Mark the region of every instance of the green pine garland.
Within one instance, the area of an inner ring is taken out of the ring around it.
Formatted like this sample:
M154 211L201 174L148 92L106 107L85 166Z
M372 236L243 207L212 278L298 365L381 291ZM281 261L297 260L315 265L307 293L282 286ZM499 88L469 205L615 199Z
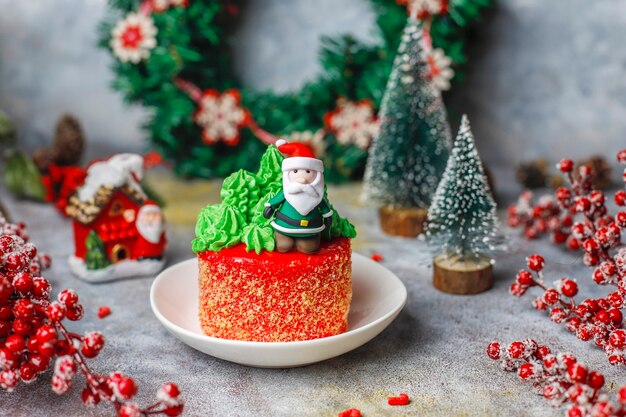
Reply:
M286 135L293 132L316 131L322 127L325 114L335 108L339 96L351 100L370 99L378 109L407 15L406 8L392 0L371 0L376 13L380 39L374 44L367 44L349 35L323 39L320 57L323 71L317 79L308 83L298 92L282 94L255 91L243 85L234 74L230 49L232 45L231 30L237 19L228 14L223 2L218 0L190 0L187 7L173 7L162 13L153 13L152 17L158 30L156 46L148 59L137 64L115 61L113 68L116 75L113 87L123 93L126 102L142 104L153 112L146 126L152 147L173 163L177 174L204 178L223 177L240 168L250 170L267 147L247 129L242 130L240 143L235 148L221 143L206 146L201 139L201 128L191 119L197 105L173 83L176 77L189 81L203 89L213 88L222 91L232 87L241 91L243 107L250 111L259 127L278 135ZM442 48L452 60L456 79L462 79L461 67L466 63L465 49L469 25L479 20L481 14L493 0L450 0L447 14L434 16L431 29L434 47ZM361 178L368 152L353 145L340 145L332 133L326 133L324 140L327 145L324 159L326 180L333 182ZM101 26L100 46L110 50L111 31L117 21L127 13L137 11L142 3L138 0L110 0L112 14Z

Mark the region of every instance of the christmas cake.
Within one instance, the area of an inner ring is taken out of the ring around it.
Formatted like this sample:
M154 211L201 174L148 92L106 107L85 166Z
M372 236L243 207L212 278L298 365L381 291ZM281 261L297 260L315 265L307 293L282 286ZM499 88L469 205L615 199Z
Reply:
M270 146L264 155L258 173L239 170L224 180L221 192L222 203L205 207L199 214L192 248L197 254L199 266L199 317L202 330L207 335L227 339L270 342L307 340L335 335L345 331L352 293L351 282L351 254L350 239L355 236L354 227L337 213L327 199L324 184L322 161L315 158L311 150L303 144L278 141L278 147Z

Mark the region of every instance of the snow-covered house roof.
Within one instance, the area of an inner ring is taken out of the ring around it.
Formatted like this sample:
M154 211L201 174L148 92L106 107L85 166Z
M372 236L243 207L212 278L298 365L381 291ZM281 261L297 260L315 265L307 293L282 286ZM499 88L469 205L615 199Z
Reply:
M97 162L89 167L84 184L69 198L65 213L78 222L86 225L94 221L100 214L103 208L107 206L117 191L121 192L138 205L142 205L147 198L138 182L143 177L143 159L140 155L132 154L118 154L105 161Z

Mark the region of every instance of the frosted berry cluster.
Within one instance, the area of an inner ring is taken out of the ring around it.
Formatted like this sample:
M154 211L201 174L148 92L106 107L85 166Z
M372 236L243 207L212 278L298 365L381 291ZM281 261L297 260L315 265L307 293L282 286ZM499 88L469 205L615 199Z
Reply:
M593 190L584 178L590 174L581 172L578 180L574 179L571 174L573 164L569 159L560 162L561 170L567 174L572 185L571 189L564 188L556 190L556 196L562 209L582 214L582 218L572 224L570 233L566 240L570 248L584 250L583 263L593 268L592 278L597 284L615 287L604 298L585 299L578 304L574 298L578 293L578 286L575 280L564 278L555 281L550 285L544 278L545 259L537 253L527 258L527 269L520 270L509 290L512 295L521 297L532 287L538 287L542 292L533 302L533 306L538 310L547 312L553 322L563 325L583 341L593 340L596 345L604 349L611 364L626 364L626 332L624 328L622 311L625 307L626 289L626 249L622 246L621 237L626 227L626 211L620 211L614 216L607 214L604 195L601 191ZM621 190L616 193L615 202L621 208L626 206L626 191ZM626 163L626 150L618 152L618 160L622 163Z
M606 197L603 192L594 189L591 181L592 175L592 168L585 165L579 168L577 177L573 176L574 164L571 159L564 159L557 166L567 179L568 186L559 188L554 192L554 197L546 195L541 197L535 203L532 192L526 191L522 193L517 202L508 208L508 224L512 227L523 227L525 238L533 239L549 233L556 244L566 244L568 248L575 250L580 249L585 240L591 237L606 241L612 239L618 231L616 227L626 228L626 212L621 211L614 217L609 215L606 206ZM623 208L626 204L626 191L620 190L615 194L614 199L617 205ZM617 161L626 165L626 149L617 153ZM592 261L594 256L588 260Z
M86 383L81 395L83 402L88 406L94 406L103 400L113 404L119 417L139 417L158 414L164 414L171 417L181 415L183 408L178 387L171 383L164 384L158 392L156 403L142 409L131 401L138 389L133 379L119 372L103 375L95 373L89 369L86 359L98 356L105 344L105 338L100 332L94 331L80 335L66 330L65 321L77 321L83 317L84 310L77 293L70 289L62 290L54 302L50 297L51 284L39 274L50 266L50 257L37 251L35 245L27 242L28 236L24 224L13 225L0 216L0 387L10 393L21 383L29 384L52 367L51 389L57 394L64 394L71 388L77 374L82 372Z
M521 380L532 383L537 394L541 395L555 407L566 407L565 417L626 417L626 385L620 388L615 399L611 399L603 388L605 384L605 376L599 372L589 369L574 356L570 353L552 353L549 347L541 345L531 339L520 341L514 341L505 347L495 340L487 346L487 354L491 359L500 361L501 368L508 372L516 372Z

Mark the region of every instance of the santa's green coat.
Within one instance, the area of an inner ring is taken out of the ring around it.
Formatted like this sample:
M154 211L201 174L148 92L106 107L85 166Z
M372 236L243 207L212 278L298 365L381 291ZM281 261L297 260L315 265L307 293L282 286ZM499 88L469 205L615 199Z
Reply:
M306 215L300 214L286 199L282 190L265 205L271 207L275 210L274 219L270 225L278 232L287 236L297 238L312 237L322 232L326 227L324 221L334 214L325 198L313 209Z

